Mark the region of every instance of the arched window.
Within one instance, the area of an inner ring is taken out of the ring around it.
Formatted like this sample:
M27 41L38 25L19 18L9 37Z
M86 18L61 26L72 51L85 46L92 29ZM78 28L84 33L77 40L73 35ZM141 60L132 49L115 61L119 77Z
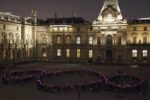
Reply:
M66 39L65 37L66 44L70 44L71 42L71 37L70 36L66 36Z
M61 44L61 37L62 36L58 35L56 37L56 44Z
M11 49L10 52L10 58L12 61L13 57L13 49Z
M19 43L19 35L20 34L16 33L16 43Z
M9 33L9 43L12 44L13 42L13 34L11 33Z
M41 36L41 43L46 44L47 44L47 38L46 34L42 33Z

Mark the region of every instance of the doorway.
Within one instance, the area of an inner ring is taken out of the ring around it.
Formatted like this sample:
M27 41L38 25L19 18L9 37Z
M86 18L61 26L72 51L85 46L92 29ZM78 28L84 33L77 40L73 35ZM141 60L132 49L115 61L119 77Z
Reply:
M106 62L112 62L113 58L113 54L111 49L108 49L106 52Z

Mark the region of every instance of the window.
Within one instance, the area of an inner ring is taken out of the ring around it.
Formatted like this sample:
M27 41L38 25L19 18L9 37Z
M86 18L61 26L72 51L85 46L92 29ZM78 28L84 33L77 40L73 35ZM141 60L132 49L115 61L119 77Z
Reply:
M19 35L20 34L16 33L16 43L19 43ZM29 40L29 37L28 38Z
M146 44L147 42L147 37L143 37L143 43Z
M144 31L147 31L147 27L144 27Z
M82 43L80 41L80 37L77 37L77 42L76 40L77 44L78 44Z
M45 57L43 58L47 57L47 53L45 52L44 51L42 56Z
M148 51L147 50L143 50L143 57L145 57L145 59L148 55Z
M6 25L3 25L3 29L5 30L6 29Z
M100 45L101 43L101 38L99 37L97 37L97 44Z
M78 33L79 32L81 31L79 26L77 29Z
M11 48L10 54L10 58L12 61L13 57L13 50Z
M4 50L3 53L3 59L6 59L6 50Z
M113 44L113 40L111 35L109 35L106 37L106 41L107 45L111 46Z
M15 28L18 30L16 31L19 31L19 27Z
M56 39L57 44L60 44L61 42L61 37L59 36L57 36Z
M89 50L89 58L93 58L93 50Z
M60 57L61 55L61 49L57 49L57 56Z
M133 58L137 58L137 50L132 50L132 56Z
M137 31L137 27L134 27L133 30L136 31Z
M89 44L93 44L93 37L90 36L89 39Z
M70 37L68 35L66 38L66 44L70 44Z
M135 37L133 37L133 43L136 44L137 38Z
M80 58L80 49L77 49L77 58Z
M70 49L66 49L66 57L69 58L70 58Z

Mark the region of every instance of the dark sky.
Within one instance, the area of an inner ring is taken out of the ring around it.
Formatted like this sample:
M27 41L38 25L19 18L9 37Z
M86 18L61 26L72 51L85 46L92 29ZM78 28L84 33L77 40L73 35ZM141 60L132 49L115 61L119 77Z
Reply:
M81 16L90 21L91 21L98 16L99 13L103 3L103 0L0 0L0 11L3 12L8 11L6 12L11 12L14 14L24 17L30 16L31 12L32 9L36 9L38 12L38 14L39 18L43 18L54 17L54 13L57 12L59 17L66 16L64 17L72 16L72 12L76 12L78 16ZM150 17L150 0L119 0L120 2L120 7L124 17L130 19L132 19L142 17Z

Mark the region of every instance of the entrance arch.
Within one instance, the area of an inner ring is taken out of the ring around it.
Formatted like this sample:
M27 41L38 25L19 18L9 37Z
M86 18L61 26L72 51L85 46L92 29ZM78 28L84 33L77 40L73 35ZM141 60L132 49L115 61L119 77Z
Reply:
M113 44L112 40L112 36L110 35L109 34L106 38L106 43L109 47L110 46Z

